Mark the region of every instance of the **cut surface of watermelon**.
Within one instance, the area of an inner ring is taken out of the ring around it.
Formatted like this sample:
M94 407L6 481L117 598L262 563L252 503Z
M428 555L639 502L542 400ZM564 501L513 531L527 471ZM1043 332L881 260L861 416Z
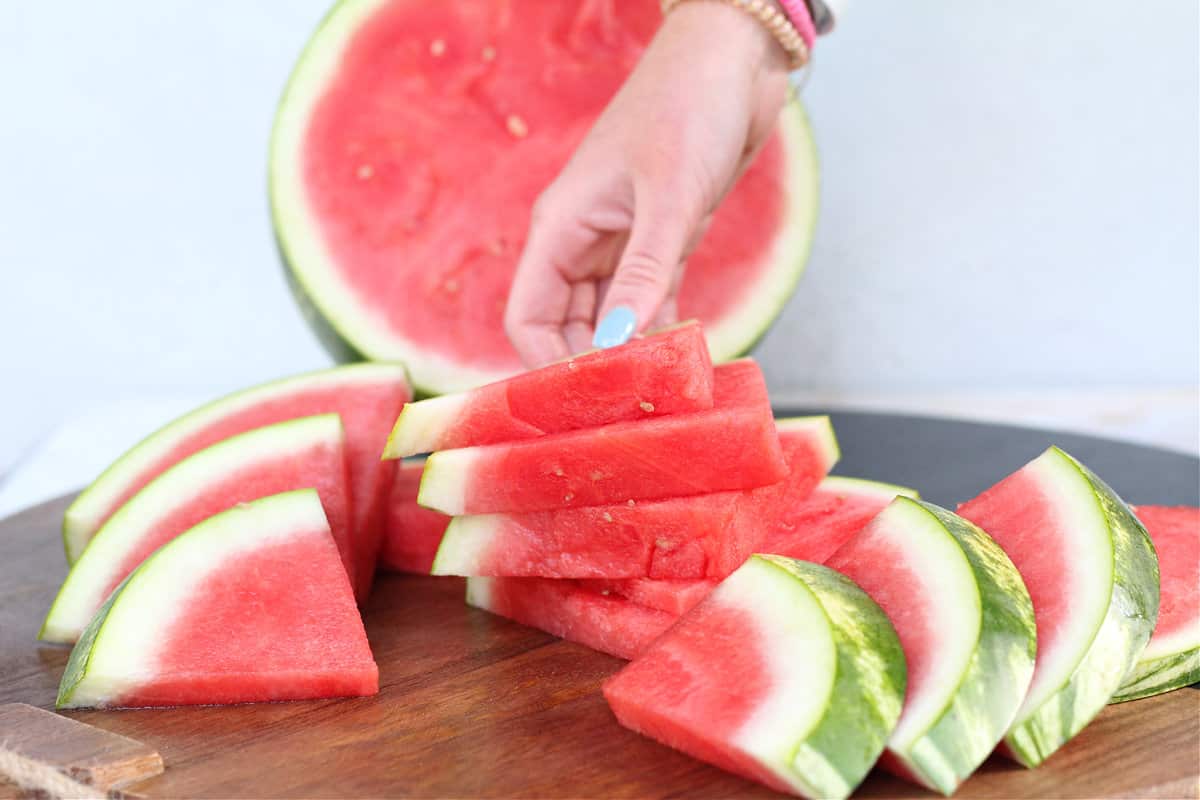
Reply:
M983 762L1004 736L1024 698L1034 671L1036 632L1032 602L1017 570L999 546L975 525L938 506L903 497L892 502L830 557L825 564L850 578L878 603L892 622L904 651L907 667L907 687L903 711L889 739L884 765L900 767L894 771L932 790L949 796Z
M380 567L393 571L429 574L442 537L451 518L438 512L417 505L417 495L424 465L424 461L400 462L389 497L384 529L384 539L380 554Z
M168 543L139 566L105 602L72 652L59 689L57 708L220 704L376 694L379 678L352 592L316 492L303 490L271 496L218 513Z
M642 576L683 578L724 577L743 563L762 541L769 509L810 493L838 459L837 443L827 416L779 420L774 424L789 473L783 482L760 488L662 500L511 514L487 514L456 517L449 525L434 564L435 574L611 579Z
M160 473L187 456L236 434L289 419L327 413L340 413L345 429L355 520L355 537L365 579L352 576L361 595L368 588L380 534L383 505L395 465L380 462L379 457L394 419L411 395L404 367L392 364L365 364L313 372L275 381L225 396L172 422L131 448L81 493L65 513L63 532L68 561L74 564L93 535L117 509Z
M1151 696L1200 681L1200 509L1193 507L1138 506L1134 510L1153 541L1159 561L1161 587L1158 619L1152 636L1136 665L1113 698L1113 703Z
M877 605L847 578L821 566L774 556L754 556L636 659L605 684L604 693L620 724L700 759L782 791L809 797L847 798L873 765L899 716L905 681L904 657L892 626Z
M1154 628L1159 602L1159 579L1156 555L1147 533L1127 506L1104 482L1062 450L1053 448L958 509L961 515L980 526L1000 545L1016 566L1032 598L1037 627L1038 653L1030 688L1005 739L1004 751L1029 768L1038 765L1074 736L1104 707L1140 656Z
M108 596L124 578L158 548L214 514L243 503L285 491L306 488L317 489L348 574L356 563L342 423L336 413L285 421L234 436L187 457L159 475L120 508L95 535L68 574L46 618L40 636L43 641L73 643Z
M623 659L631 659L644 650L675 622L675 617L662 611L630 603L620 598L583 588L576 581L539 578L471 577L467 581L467 602L471 605L562 638Z
M613 348L593 351L466 392L405 404L388 441L385 457L395 458L435 451L535 438L548 434L674 414L704 410L713 407L713 370L701 327L693 320Z
M751 488L777 483L788 475L761 371L753 361L745 358L714 370L714 409L550 435L536 439L436 452L427 461L418 499L422 505L452 515L535 511L626 503Z
M401 360L410 366L415 384L428 394L468 389L517 373L521 365L503 333L502 316L509 286L525 236L534 199L551 182L636 61L660 20L657 2L636 0L603 6L547 4L530 0L501 5L344 0L327 16L299 59L278 110L272 136L269 179L274 227L299 300L336 357ZM811 137L803 112L792 102L754 163L725 200L702 243L689 258L679 300L680 317L703 320L715 360L726 361L748 350L779 313L801 272L811 243L817 201L817 165Z

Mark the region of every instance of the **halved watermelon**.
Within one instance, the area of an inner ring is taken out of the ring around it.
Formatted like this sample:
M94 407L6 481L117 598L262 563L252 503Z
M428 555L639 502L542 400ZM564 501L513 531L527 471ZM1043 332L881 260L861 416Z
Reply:
M725 577L758 548L766 531L763 521L780 502L809 494L837 460L839 450L828 417L808 417L776 421L775 428L790 473L785 481L756 489L651 501L511 514L487 514L455 517L447 529L433 567L434 574L614 579L625 577Z
M422 505L451 515L533 511L624 503L768 486L788 476L761 371L751 359L740 360L714 370L714 409L560 433L529 440L435 452L427 460L418 499Z
M903 710L889 741L884 764L902 776L948 796L982 763L1004 736L1024 698L1034 671L1036 632L1032 602L1019 574L1001 548L977 526L935 505L899 497L831 556L825 564L850 578L878 603L894 625L906 657L908 682Z
M125 580L99 610L71 654L58 693L57 708L162 706L235 703L368 695L378 692L378 675L348 581L316 492L302 490L264 498L214 515L159 549Z
M620 598L582 588L576 581L541 578L471 577L467 580L467 603L471 605L622 659L631 659L643 651L676 621L676 617L665 612L630 603Z
M383 504L393 476L394 465L378 460L388 433L401 407L411 396L404 367L391 364L367 364L302 374L240 391L210 403L168 424L127 451L77 497L67 510L62 528L68 562L74 564L93 535L122 504L168 467L194 453L231 436L287 419L335 412L341 415L345 429L355 521L355 536L363 579L352 575L362 599L369 587L380 536Z
M958 509L960 514L983 528L1004 550L1017 567L1032 599L1037 625L1037 663L1027 695L1005 739L1005 752L1027 767L1038 765L1074 736L1105 706L1141 655L1154 627L1159 605L1159 577L1156 557L1149 537L1130 509L1104 482L1062 450L1054 447Z
M754 556L627 667L605 683L604 694L621 724L693 756L781 791L812 798L845 798L858 786L878 757L899 716L905 688L904 656L892 625L877 605L847 578L825 567L776 556Z
M713 407L713 369L700 325L694 321L680 324L645 337L637 337L621 346L593 351L469 391L405 404L388 441L385 457L394 458L441 450L534 438L553 433L707 409Z
M424 466L423 461L400 462L389 497L384 529L384 538L379 560L380 567L393 571L429 574L442 537L452 518L418 505L417 495Z
M501 328L504 306L534 199L552 180L636 61L662 18L656 0L565 4L526 0L496 3L342 0L326 18L303 52L282 98L272 135L269 180L274 227L298 299L326 346L338 358L395 359L408 364L419 390L432 394L468 389L515 374L521 367ZM714 359L723 362L748 350L765 332L793 290L810 248L817 207L817 166L811 135L801 108L793 102L783 113L778 130L723 203L701 245L689 259L679 301L680 316L703 321Z
M351 534L352 520L342 423L336 414L327 414L282 422L233 436L183 459L153 479L117 511L94 536L68 574L44 622L39 638L45 641L74 643L114 588L158 548L214 514L243 503L288 490L311 488L318 490L348 575L356 563Z
M1120 702L1155 695L1200 681L1200 508L1187 507L1139 506L1133 509L1153 541L1159 561L1161 584L1159 613L1154 632L1142 655L1111 701Z

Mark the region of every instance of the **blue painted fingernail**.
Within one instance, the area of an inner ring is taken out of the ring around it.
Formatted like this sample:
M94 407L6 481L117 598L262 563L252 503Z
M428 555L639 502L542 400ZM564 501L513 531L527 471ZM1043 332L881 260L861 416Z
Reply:
M616 306L597 325L592 342L594 347L606 348L624 344L633 334L636 328L636 317L632 309L627 306Z

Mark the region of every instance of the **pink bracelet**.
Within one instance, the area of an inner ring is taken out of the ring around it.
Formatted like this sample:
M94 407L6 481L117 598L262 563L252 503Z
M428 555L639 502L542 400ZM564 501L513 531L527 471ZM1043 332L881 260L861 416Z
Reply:
M810 51L814 44L817 34L812 17L805 0L777 0L787 17Z

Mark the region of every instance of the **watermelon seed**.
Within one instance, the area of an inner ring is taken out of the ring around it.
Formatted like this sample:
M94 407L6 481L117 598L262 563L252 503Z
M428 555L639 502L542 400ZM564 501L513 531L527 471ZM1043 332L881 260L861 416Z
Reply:
M612 522L613 520L612 516L609 512L605 512L604 511L603 516L604 521L608 522Z
M635 507L636 504L634 498L633 500L632 498L627 501L627 505L630 507Z
M519 115L513 114L509 114L506 120L506 127L510 134L516 138L521 139L527 136L529 131L526 123Z
M561 467L556 467L554 471L555 476L561 477L565 474Z
M430 53L435 57L440 57L446 52L446 44L444 40L439 38L432 41L430 45Z
M564 502L571 502L574 498L574 494L572 493L567 493L564 497Z
M605 476L603 472L598 470L594 470L596 471L591 472L589 476L592 481L598 481L603 480Z
M666 551L670 551L675 547L674 543L667 539L661 538L656 540L656 546L661 550Z
M459 288L459 282L455 279L451 278L444 281L443 287L447 293L456 293Z
M374 173L373 167L369 164L363 164L358 167L356 171L356 176L361 180L367 180L373 177Z
M493 46L489 45L484 47L481 54L484 61L489 62L494 60L496 56L496 50Z
M653 404L647 401L643 401L639 403L639 407L645 412L649 413L653 412L655 408Z

